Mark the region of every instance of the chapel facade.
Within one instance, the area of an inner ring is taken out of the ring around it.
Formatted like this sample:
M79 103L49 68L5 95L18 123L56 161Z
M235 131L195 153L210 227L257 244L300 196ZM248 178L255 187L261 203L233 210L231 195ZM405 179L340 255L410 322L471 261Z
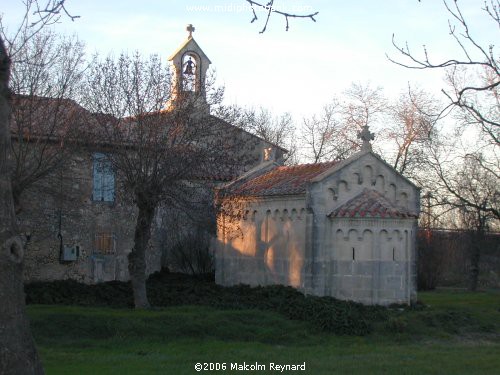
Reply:
M221 204L226 206L219 218L216 251L216 282L221 285L249 284L254 286L279 284L292 286L308 294L327 296L369 304L388 305L394 303L410 304L416 301L416 248L417 220L419 213L419 189L372 151L370 141L373 137L366 127L361 134L363 141L363 149L344 161L290 166L268 162L253 169L221 190Z

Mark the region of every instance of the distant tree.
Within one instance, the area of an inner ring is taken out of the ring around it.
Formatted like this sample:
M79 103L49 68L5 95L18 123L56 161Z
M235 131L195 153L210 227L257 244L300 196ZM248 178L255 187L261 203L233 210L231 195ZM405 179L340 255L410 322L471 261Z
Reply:
M23 276L24 245L18 233L11 183L12 164L10 123L12 92L10 85L12 62L18 50L9 50L8 47L18 38L26 43L35 36L45 27L55 22L60 18L61 12L66 12L64 0L48 0L42 8L36 0L26 0L24 16L19 26L14 32L9 44L6 43L5 34L0 32L0 192L0 298L2 302L0 308L0 373L8 375L33 374L43 374L43 369L34 344L25 310L25 304L23 288ZM69 18L75 18L68 13Z
M481 251L485 243L487 231L500 222L500 193L498 185L499 177L492 169L484 168L482 154L471 154L460 160L460 164L453 169L448 165L443 165L442 158L432 165L435 171L441 176L441 183L434 187L437 191L442 190L451 193L441 200L443 205L454 208L459 213L462 220L462 227L467 229L470 234L469 252L470 256L470 266L469 289L473 291L477 289Z
M94 60L86 74L84 105L96 114L96 122L91 128L88 136L93 137L92 146L105 154L106 161L116 173L118 182L126 198L137 207L137 213L133 247L128 256L130 277L132 282L135 308L146 308L150 307L146 290L146 257L150 241L153 220L160 206L189 210L189 203L198 199L198 192L205 187L205 179L227 175L234 176L254 145L245 143L238 135L235 128L209 114L201 92L182 92L174 98L171 97L172 76L170 71L156 55L144 60L138 53L132 56L122 54L118 59ZM171 106L166 110L166 104L170 100Z
M442 91L448 103L441 110L441 118L450 114L456 122L454 131L446 133L439 142L435 142L426 150L429 157L429 171L433 171L436 177L433 183L433 199L436 205L452 208L461 215L464 226L476 234L477 239L471 247L471 278L470 288L474 290L477 286L480 249L480 238L484 237L485 228L489 225L497 228L500 221L499 209L500 161L497 153L500 143L500 60L494 45L486 45L476 36L468 19L459 1L443 0L443 5L449 17L449 30L452 40L463 54L437 61L433 58L426 46L420 55L412 51L407 44L402 46L393 39L393 43L401 58L390 58L394 63L410 69L443 69L448 86ZM483 1L482 11L484 23L491 25L491 40L498 40L500 25L500 0L495 0Z
M454 57L436 62L425 46L420 56L411 51L408 44L402 46L396 42L393 35L393 44L402 56L401 59L389 58L393 62L409 69L445 69L448 88L441 90L449 102L441 112L445 113L456 108L466 125L479 127L496 145L500 145L500 115L499 100L500 72L499 59L494 45L485 46L475 37L470 25L460 6L460 1L443 0L444 6L450 18L449 23L450 35L462 52L462 56ZM500 28L500 0L490 0L483 3L484 23L492 25L492 33L498 35ZM492 40L497 40L493 36Z
M360 83L353 83L344 93L342 105L342 120L351 133L348 136L351 141L359 143L357 139L357 132L366 126L374 127L379 124L388 111L388 103L383 93L383 89L380 87L373 88L369 83L364 84Z
M331 103L324 106L321 113L308 118L304 118L299 138L303 151L301 156L307 161L315 163L333 160L343 160L355 150L357 143L352 143L349 136L350 132L342 121L341 117L342 111L340 103L337 99L333 99Z
M295 126L292 116L288 113L283 113L275 116L271 111L263 107L256 108L250 107L250 108L233 105L226 106L222 105L215 108L214 115L270 143L285 149L288 151L284 158L285 164L293 164L297 162L297 148L295 136Z
M436 131L435 126L436 119L439 115L439 106L437 101L428 93L420 89L409 87L407 91L401 94L397 100L389 106L388 111L389 117L382 131L382 137L386 139L390 144L395 146L395 150L394 155L387 153L388 158L392 161L394 168L401 173L417 182L424 188L426 179L422 174L426 167L425 165L427 160L426 149L432 141L433 136Z
M388 111L388 104L380 87L373 88L368 84L352 83L339 99L334 97L332 101L323 107L321 113L304 119L298 134L302 150L301 157L307 161L316 162L345 159L358 150L362 146L357 134L365 126L380 127L383 118Z

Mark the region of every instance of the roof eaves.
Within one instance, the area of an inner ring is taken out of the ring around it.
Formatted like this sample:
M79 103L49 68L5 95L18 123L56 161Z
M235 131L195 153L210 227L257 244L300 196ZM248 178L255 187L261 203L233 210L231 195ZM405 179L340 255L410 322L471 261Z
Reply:
M222 186L219 188L222 190L230 188L240 182L254 178L280 165L271 160L272 161L267 161L259 164L253 168L244 173L237 178Z
M371 151L361 151L354 154L348 158L344 160L340 161L336 164L333 165L332 168L328 169L322 173L310 180L310 182L317 182L321 181L325 178L333 174L339 170L350 164L356 160L357 160Z
M261 199L272 199L281 198L286 200L287 199L291 197L296 197L303 196L306 194L303 192L297 192L293 193L288 193L282 194L284 193L268 194L263 195L257 194L244 194L240 195L236 193L237 194L231 195L234 197L238 197L252 199L258 198Z
M184 49L186 49L190 43L194 44L194 48L195 46L199 51L203 53L204 57L207 59L210 64L212 63L208 57L203 51L193 37L188 37L181 45L168 59L168 61L172 61L175 57L177 55Z
M280 149L286 153L290 152L286 149L272 142L270 142L261 137L250 132L242 128L236 126L232 124L225 120L213 115L209 115L212 117L222 122L231 127L233 127L245 133L262 141L265 142L270 145Z

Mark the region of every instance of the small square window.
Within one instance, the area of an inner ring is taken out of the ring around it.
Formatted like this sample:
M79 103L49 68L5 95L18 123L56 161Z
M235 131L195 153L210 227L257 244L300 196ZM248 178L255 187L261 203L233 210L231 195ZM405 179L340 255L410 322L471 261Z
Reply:
M94 250L94 254L98 254L109 255L115 254L115 238L113 233L109 232L100 232L95 234Z

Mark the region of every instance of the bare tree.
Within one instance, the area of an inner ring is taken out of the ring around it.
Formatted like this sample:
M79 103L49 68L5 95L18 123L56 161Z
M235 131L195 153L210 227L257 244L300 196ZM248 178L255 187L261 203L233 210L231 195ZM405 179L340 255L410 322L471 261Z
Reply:
M195 92L179 92L173 100L171 96L171 71L162 64L157 55L144 60L136 53L134 56L122 55L116 60L108 58L103 61L96 60L91 66L87 74L85 90L85 106L96 114L96 124L91 135L98 135L91 143L105 153L107 160L115 171L125 198L134 203L138 210L134 238L134 246L128 256L130 277L133 285L135 308L149 308L146 287L146 256L150 242L153 219L157 210L161 206L188 209L190 202L197 199L198 193L205 185L203 180L224 176L234 176L240 167L241 158L246 158L250 151L239 139L236 129L210 115L204 97L205 91ZM172 99L170 107L166 109L166 103Z
M450 18L449 23L450 35L462 52L462 56L452 57L443 61L435 61L425 46L420 56L411 50L408 44L400 45L393 36L393 44L402 57L401 59L389 58L393 62L404 67L414 69L445 69L449 88L441 90L449 102L441 113L446 114L449 110L458 109L465 124L479 127L496 145L500 145L500 105L499 98L500 76L499 58L493 45L483 45L474 35L458 1L443 0L444 7ZM492 25L492 35L498 35L500 28L500 0L495 0L484 1L482 10L485 16L484 22Z
M497 227L500 219L498 208L500 166L498 153L500 130L500 105L499 96L500 78L499 59L494 45L485 45L475 34L473 28L459 1L443 0L444 8L449 17L449 30L452 43L459 47L460 55L437 61L426 46L420 55L411 50L408 44L402 45L397 43L393 35L393 43L400 56L399 58L388 58L393 62L409 69L442 69L448 86L441 91L448 102L440 111L440 118L452 119L456 120L455 128L432 142L427 149L428 163L428 172L433 172L434 177L432 183L433 192L432 197L435 205L446 207L445 212L450 209L468 219L463 221L463 226L471 225L470 230L481 232L486 223ZM481 8L484 24L490 24L492 40L497 40L500 27L500 0L488 0L483 2ZM477 270L473 271L471 289L477 281Z
M342 110L340 102L335 98L330 104L324 106L321 113L318 116L314 115L308 119L304 118L303 123L299 137L300 142L303 149L302 156L305 160L315 163L334 160L340 160L344 159L352 153L358 143L352 143L349 136L350 132L342 121Z
M9 51L17 51L12 62L11 89L13 93L11 130L16 141L12 143L13 166L12 177L12 186L15 206L18 213L21 209L21 195L25 190L57 168L61 166L72 149L71 142L78 138L79 125L83 119L83 109L74 100L84 67L84 46L76 37L66 38L58 36L53 32L44 30L34 36L27 41L19 40L9 46Z
M275 116L271 111L263 107L255 108L252 107L248 108L232 105L226 106L222 105L215 108L214 115L250 133L255 135L268 142L287 150L287 154L284 157L284 162L288 164L293 164L297 162L297 148L295 136L295 126L292 116L288 113L283 113Z
M391 144L395 144L395 151L394 155L387 155L393 162L393 167L397 170L415 181L419 181L422 186L422 173L425 169L426 157L426 148L437 130L435 128L435 123L439 113L438 102L428 93L420 89L409 87L407 91L401 94L396 102L390 106L389 113L391 121L387 122L381 135Z
M442 190L441 204L454 209L459 213L462 220L462 227L469 231L471 240L469 245L470 263L470 290L476 290L479 276L479 263L481 252L485 239L486 232L497 224L500 219L500 192L498 186L499 177L493 169L485 168L484 164L485 160L480 153L467 155L459 160L459 165L447 165L443 163L443 157L436 158L432 166L439 176L439 183L434 187L436 191Z
M307 160L315 162L345 159L361 148L361 144L358 134L366 125L381 130L386 126L385 120L390 111L390 104L384 96L381 87L372 88L370 84L352 83L350 87L344 92L342 98L334 98L330 104L324 106L320 114L303 120L303 124L299 132L299 137L303 149L302 156Z
M351 137L353 142L357 137L357 132L365 126L374 126L387 112L388 106L387 101L383 94L381 86L373 88L370 84L352 83L350 87L344 92L343 113L343 122L351 129L352 133Z
M4 35L0 33L0 183L1 187L0 218L0 296L2 302L0 309L0 374L43 374L43 369L34 344L25 310L22 275L24 255L24 245L18 234L11 184L12 161L10 132L11 100L10 78L12 62L16 51L9 51L4 39ZM47 25L57 21L61 11L66 11L64 0L51 0L45 3L46 7L41 8L36 0L27 0L25 15L15 35L26 41L32 38Z
M480 210L491 220L500 220L500 192L498 186L498 182L500 177L495 168L497 166L489 166L481 153L472 153L464 155L458 155L442 148L440 150L432 150L432 156L429 163L439 179L439 184L435 186L435 190L441 189L443 192L442 197L444 204L452 205L463 210L465 209Z

